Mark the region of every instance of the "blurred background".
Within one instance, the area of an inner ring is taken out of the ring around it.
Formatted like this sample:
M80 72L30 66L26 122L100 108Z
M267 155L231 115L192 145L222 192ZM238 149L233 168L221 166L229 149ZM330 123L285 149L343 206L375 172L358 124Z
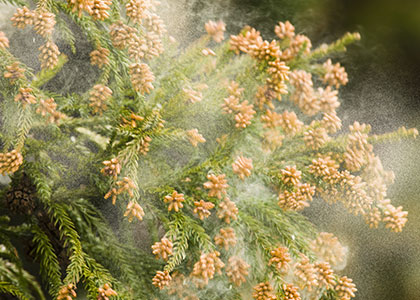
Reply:
M348 32L360 31L363 40L348 48L348 52L332 58L345 66L349 76L349 84L341 89L341 105L339 113L346 127L355 120L372 124L373 133L381 133L396 129L401 126L420 128L420 1L406 0L222 0L166 0L168 11L172 17L168 19L169 27L177 38L185 41L198 36L204 32L203 24L209 19L226 21L228 33L237 33L243 26L248 24L260 30L266 39L274 38L273 28L277 22L289 20L295 25L296 31L308 35L314 47L324 42L331 42ZM316 200L305 213L320 229L336 234L349 249L348 266L341 272L354 279L359 290L356 299L371 300L420 300L420 139L412 141L380 146L375 149L381 158L385 168L394 170L396 179L388 194L395 206L402 205L409 213L409 220L402 233L393 233L386 229L370 229L361 218L350 215L338 207L330 206ZM180 13L173 17L177 8Z

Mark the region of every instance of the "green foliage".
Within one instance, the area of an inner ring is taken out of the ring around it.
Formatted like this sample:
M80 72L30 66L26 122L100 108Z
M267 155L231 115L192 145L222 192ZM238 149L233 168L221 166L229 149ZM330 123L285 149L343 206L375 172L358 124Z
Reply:
M328 55L345 51L347 45L359 39L357 34L348 34L334 43L308 52L309 40L300 44L280 75L271 70L273 63L281 64L280 53L291 49L291 40L273 42L278 51L273 54L268 50L257 55L264 43L261 37L246 41L239 50L250 55L236 55L231 42L214 43L208 34L181 50L167 35L159 35L159 22L148 26L149 18L138 24L126 16L125 1L113 1L108 19L100 21L62 1L37 1L37 14L42 9L55 14L57 31L73 52L86 56L86 70L94 68L87 91L77 86L57 86L56 77L63 75L75 80L66 67L72 64L71 55L58 55L52 68L34 72L23 64L24 76L13 81L1 75L0 82L2 124L0 135L3 150L0 170L13 180L2 188L0 212L0 272L0 291L24 299L45 298L38 282L40 278L50 298L57 298L62 288L70 284L78 286L78 293L91 299L103 299L100 294L109 284L116 291L115 299L171 299L197 295L202 299L249 299L254 285L265 281L273 283L276 295L284 295L282 284L292 280L294 266L305 254L313 263L321 259L312 244L318 232L301 214L277 202L283 193L290 193L308 206L313 194L303 200L299 190L304 182L315 193L332 191L366 195L374 190L370 182L363 182L361 191L348 186L364 176L368 163L352 173L345 173L347 151L354 138L349 134L333 135L316 149L308 145L308 132L325 127L319 117L297 112L298 117L307 123L291 133L285 115L271 125L265 121L270 112L278 114L296 110L295 100L275 91L278 87L290 89L292 95L297 88L286 81L289 71L308 71L319 84L327 72L320 62ZM182 283L168 289L184 289L176 295L158 290L156 282L160 271L186 276ZM289 276L271 262L277 247L287 247L292 259ZM414 137L417 131L402 129L396 133L367 137L357 145ZM238 271L228 260L236 255L249 265L249 273L236 287L233 273ZM223 248L215 239L228 226L236 233L236 247ZM0 74L4 74L19 57L6 49L0 49ZM332 155L336 160L328 165L323 177L311 170L313 159ZM110 51L101 69L89 64L91 50L101 48ZM252 157L252 173L240 178L235 167L240 156ZM24 156L24 163L13 161L20 169L13 174L6 169L12 148ZM172 243L167 262L160 258L155 249L165 237ZM219 267L228 271L216 276L212 267L217 259L204 266L197 261L212 255L220 258ZM311 296L320 299L339 299L334 290L320 287ZM22 103L17 97L23 88L30 88L37 104ZM375 198L369 209L378 208L384 215L392 209L387 202ZM293 166L299 170L298 183L290 184L285 169ZM267 133L274 133L283 141L266 150ZM199 289L195 280L200 276L211 281L207 288ZM29 254L16 245L19 238L28 243ZM170 211L167 201L179 201L179 211ZM23 175L27 176L34 193L24 188ZM25 268L33 262L40 272L32 274ZM89 40L89 50L78 46L82 38ZM183 198L163 201L175 191ZM154 77L152 90L144 92L149 79ZM136 37L144 44L140 48L131 46ZM331 174L338 176L333 183L324 178ZM215 56L205 54L207 47L214 49ZM229 105L228 100L232 95L239 103ZM237 38L244 38L249 28L245 28ZM19 215L9 224L8 214ZM161 43L166 46L166 52L159 55ZM207 209L200 204L200 200L215 208ZM43 39L53 42L53 36L47 34ZM358 135L368 134L368 130L359 130ZM104 86L112 90L107 98ZM120 31L112 29L115 24L121 26ZM302 287L302 294L311 292ZM194 101L193 91L199 100ZM17 5L21 3L5 1Z
M61 272L59 263L56 255L52 245L47 235L38 227L34 226L32 230L33 236L33 243L36 245L35 252L40 262L41 268L40 267L41 274L45 281L49 287L49 291L51 295L57 295L60 288L62 284L61 277Z
M39 299L44 300L46 299L35 277L33 276L23 268L22 263L18 255L16 248L13 247L10 237L13 237L15 234L24 232L28 229L23 226L16 228L9 226L7 220L4 218L0 223L0 236L2 239L2 244L0 244L0 289L1 293L10 294L15 296L19 299L27 300L34 299Z

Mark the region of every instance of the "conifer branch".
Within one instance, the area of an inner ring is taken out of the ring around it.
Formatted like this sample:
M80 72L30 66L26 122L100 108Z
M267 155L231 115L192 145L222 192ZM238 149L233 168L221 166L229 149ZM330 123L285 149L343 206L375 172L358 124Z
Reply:
M58 62L57 64L54 68L50 69L43 69L35 75L31 83L32 87L36 88L40 88L47 83L59 73L67 62L68 62L68 59L66 55L62 54L58 57Z
M47 235L37 226L33 226L31 230L33 234L33 241L35 245L34 251L41 265L40 272L42 276L44 281L49 285L49 291L50 295L56 296L61 286L62 286L60 266L56 255L51 243Z

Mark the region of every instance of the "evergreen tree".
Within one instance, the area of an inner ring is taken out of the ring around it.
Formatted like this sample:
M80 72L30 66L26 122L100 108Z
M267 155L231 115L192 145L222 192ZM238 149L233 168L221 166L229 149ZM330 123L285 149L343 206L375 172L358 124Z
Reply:
M40 66L25 64L5 34L0 32L1 147L0 172L11 179L1 188L0 225L0 295L22 299L113 299L351 299L357 289L351 279L338 273L345 263L346 250L333 234L317 231L300 212L313 201L326 201L340 205L351 213L362 216L372 228L381 224L395 232L401 231L407 220L407 213L386 199L386 189L393 179L392 172L384 170L373 150L374 144L415 137L418 130L402 128L398 131L381 135L370 134L370 126L356 122L345 131L337 114L339 88L349 81L344 68L327 57L346 50L347 45L361 38L357 33L347 34L336 42L313 49L310 40L287 22L275 25L276 40L266 42L255 28L248 27L225 41L225 25L222 21L205 23L207 34L187 47L181 47L167 32L158 14L157 4L151 0L96 0L40 1L4 0L18 7L10 22L17 28L34 30L39 47ZM80 47L88 41L89 58L82 58L83 74L77 72ZM26 30L21 34L28 38L32 33Z

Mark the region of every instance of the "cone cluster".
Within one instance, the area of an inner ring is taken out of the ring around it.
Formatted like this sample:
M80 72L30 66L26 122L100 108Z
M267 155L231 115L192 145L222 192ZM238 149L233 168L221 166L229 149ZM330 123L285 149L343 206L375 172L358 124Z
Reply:
M219 210L218 208L217 214L218 218L223 219L223 221L230 225L231 221L231 220L235 220L237 219L238 209L235 203L228 198L226 197L219 205Z
M240 286L242 283L246 282L246 277L247 277L249 273L248 269L251 267L245 261L238 257L234 256L229 258L228 263L226 269L226 274L228 277L230 282L234 283L236 286Z
M224 174L217 175L213 174L210 174L206 176L209 181L208 181L203 185L205 189L208 189L208 196L211 197L217 197L218 199L222 199L222 195L226 195L226 190L228 187L227 180L225 179L226 175Z
M93 113L96 114L102 115L102 114L107 108L107 103L110 98L111 98L112 94L112 90L108 87L104 85L100 84L96 84L90 92L90 96L89 98L90 102L89 106L93 108Z
M29 87L25 88L21 87L23 88L20 88L18 93L15 97L14 100L17 102L21 103L24 108L27 104L36 104L37 102L35 96L31 93L34 91L30 88Z
M195 263L191 276L193 277L197 286L202 288L208 284L209 280L213 278L216 272L217 273L221 274L221 269L226 265L219 259L220 253L217 251L201 255L199 261Z
M169 211L175 210L177 213L183 206L183 202L185 201L184 196L184 194L181 194L176 191L173 191L171 195L168 195L164 197L164 202L169 204L168 208L168 212Z
M170 255L172 255L173 248L173 244L172 243L169 239L165 238L162 238L160 242L157 242L153 245L152 246L153 253L156 257L156 259L162 258L162 259L166 261L168 260Z
M130 201L127 206L126 211L124 214L124 217L128 217L128 221L131 222L132 222L133 218L137 218L140 221L142 221L145 214L143 209L137 202L131 201Z
M244 157L245 156L239 156L233 164L232 163L233 172L236 174L243 180L251 175L251 170L253 169L252 160L252 159Z
M118 158L112 158L112 159L108 161L104 161L103 164L105 166L102 170L101 168L101 173L107 176L111 176L115 179L117 179L117 176L120 174L121 170L121 165L119 162Z
M57 46L52 40L48 40L46 43L39 48L40 53L39 55L39 59L41 63L41 68L44 69L53 69L53 68L58 65L60 52Z
M205 200L201 200L199 201L195 201L194 204L195 207L193 212L199 216L200 220L202 220L209 217L211 214L210 210L214 208L215 205L213 203L204 201Z
M230 246L234 246L235 245L237 241L234 229L230 227L226 228L221 228L218 235L215 236L214 241L215 239L215 244L222 247L227 251L228 250Z
M110 284L106 283L103 286L103 287L98 288L98 293L97 300L110 300L110 298L108 297L117 296L117 293L111 288Z
M157 272L152 281L153 285L159 288L159 289L163 289L164 287L169 285L169 284L172 279L168 271L164 270L166 271L157 271Z
M198 145L198 143L205 143L206 141L204 137L200 134L199 135L198 129L192 129L187 131L188 138L191 144L195 147L199 146Z
M76 298L77 296L76 291L75 293L76 286L70 283L60 288L58 295L57 300L72 300Z
M23 158L22 154L15 149L10 152L6 153L0 153L0 174L4 175L8 173L12 173L16 172L23 163Z

